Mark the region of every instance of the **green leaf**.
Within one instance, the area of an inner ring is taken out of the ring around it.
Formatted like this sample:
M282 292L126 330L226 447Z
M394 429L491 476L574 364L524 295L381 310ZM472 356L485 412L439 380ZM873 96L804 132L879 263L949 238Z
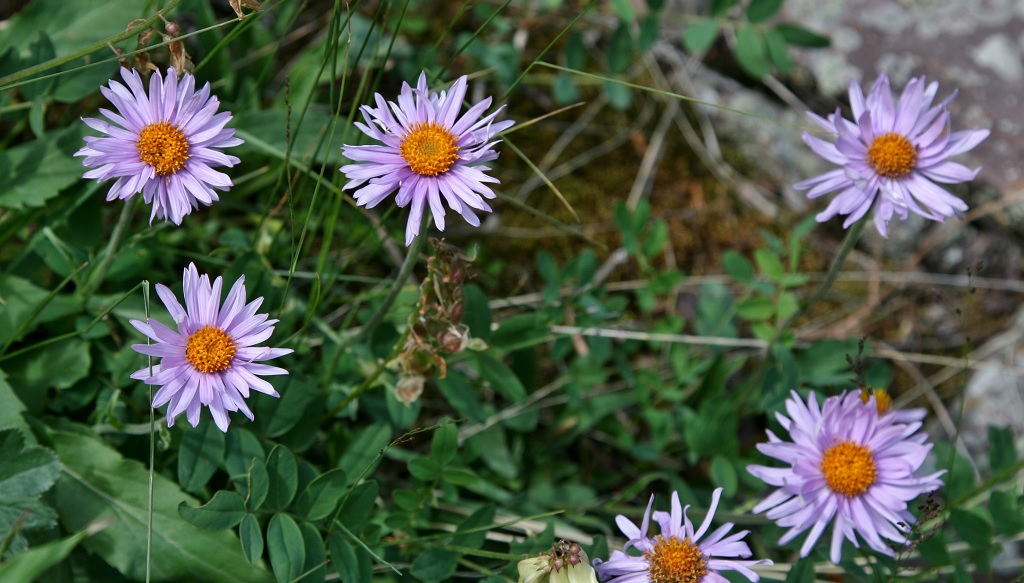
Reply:
M262 462L266 457L266 453L259 439L249 430L239 427L234 427L226 434L225 465L229 475L235 483L237 491L248 491L248 474L251 467L253 458L259 458Z
M602 90L608 99L610 104L617 110L622 111L628 109L632 102L632 94L630 88L618 83L611 81L602 81Z
M297 515L306 517L311 520L320 520L330 515L335 509L346 491L347 477L344 471L339 469L332 469L311 481L300 496L296 508Z
M738 28L736 40L735 55L739 64L748 74L757 79L761 78L769 73L771 67L767 59L767 51L764 37L758 30L750 26L743 25Z
M751 0L747 10L747 20L751 23L761 23L766 21L776 15L782 6L783 0Z
M305 547L301 530L295 521L288 514L278 513L272 517L267 528L266 541L272 568L278 583L287 583L296 579L303 571L305 563Z
M80 532L65 539L36 546L7 560L0 565L0 581L7 583L33 583L46 571L62 562L70 553L86 536L86 532Z
M776 26L775 29L789 45L811 48L824 48L830 46L830 39L826 37L813 32L799 25L791 23L783 23Z
M138 559L146 555L149 472L140 462L128 460L100 441L83 435L55 431L51 434L53 446L63 466L63 473L55 488L55 504L64 528L76 531L97 520L106 518L113 521L111 527L83 541L84 546L129 578L139 580L145 578L145 562ZM270 573L252 566L243 559L238 538L230 531L206 532L189 524L178 516L177 505L182 500L190 504L199 503L157 472L154 477L152 580L199 579L230 583L269 582Z
M24 66L34 66L52 60L56 55L53 44L49 36L44 31L40 31L34 41L29 45L30 55ZM51 90L55 82L55 78L49 78L22 86L18 88L26 100L41 103L41 99Z
M28 207L42 207L64 189L80 179L83 171L81 161L71 157L83 144L82 137L84 124L74 124L71 128L47 133L45 137L0 152L0 180L6 186L0 194L0 208L16 210Z
M737 308L737 315L747 320L753 320L758 321L765 320L771 317L775 314L776 308L775 302L769 298L759 297L752 297L740 303Z
M636 17L635 9L631 0L612 0L613 7L620 20L627 23L633 22Z
M798 560L794 566L789 569L785 579L785 583L813 583L815 579L814 557L806 557Z
M344 501L338 518L343 525L353 532L358 532L369 518L375 508L375 503L378 493L378 486L376 481L371 480L362 483L355 487Z
M608 70L612 73L621 73L625 71L633 61L633 51L632 40L628 24L620 22L620 24L612 34L607 47L607 64Z
M712 19L698 18L691 24L685 28L682 37L683 44L687 51L692 54L704 52L710 48L719 35L720 29L717 21Z
M709 9L710 13L714 16L722 16L730 9L737 4L738 0L712 0Z
M996 532L1006 536L1012 536L1024 531L1024 498L1019 497L1012 491L993 490L990 495L989 507Z
M413 576L421 581L440 581L447 580L454 574L456 566L456 554L450 551L438 549L427 549L416 558L411 566L410 571Z
M224 460L225 448L225 434L213 422L201 423L198 428L184 429L184 434L179 451L178 464L178 476L179 484L187 491L195 493L201 490L207 483Z
M262 459L254 457L247 476L247 492L245 501L247 508L251 511L258 510L264 503L268 494L270 485L269 476L265 465Z
M445 465L451 461L457 453L458 445L458 431L456 426L452 421L443 422L435 431L432 440L432 457L438 464Z
M799 310L799 305L796 295L789 291L780 293L777 299L777 316L781 319L787 319Z
M321 583L325 581L327 572L326 565L326 551L323 539L315 526L305 521L302 525L302 534L305 551L305 562L303 570L307 574L300 579L300 583Z
M282 510L288 506L294 497L298 486L298 470L296 460L288 449L280 445L276 445L268 455L267 468L269 483L267 502L270 508L276 510Z
M51 488L60 476L60 465L55 454L51 451L42 447L33 445L26 446L25 439L21 431L17 429L5 429L0 431L0 469L0 502L16 498L34 498Z
M339 575L339 579L346 583L359 583L371 581L370 565L368 561L358 559L356 553L343 532L336 531L329 537L329 548L332 562ZM365 552L360 554L365 556Z
M463 323L469 327L472 337L487 341L490 335L492 319L487 297L481 289L474 284L467 284L463 289L465 306L464 310Z
M711 474L713 483L717 486L724 488L724 495L729 496L735 493L738 487L738 476L735 467L728 458L721 456L716 456L712 459L711 468Z
M423 457L417 457L410 460L408 464L409 473L418 480L428 482L436 480L441 476L442 468L436 461L431 458Z
M649 12L642 21L640 26L637 45L637 51L642 54L650 50L657 41L660 35L660 21L657 13L653 12Z
M579 92L573 76L564 72L558 72L555 77L552 87L552 96L557 103L562 105L571 103L576 101L579 96Z
M242 519L239 528L239 532L243 553L248 561L254 565L260 563L264 549L264 541L262 531L260 527L259 522L255 515L247 514Z
M484 544L487 534L487 530L480 530L471 533L459 534L463 531L471 530L485 527L492 523L495 516L496 510L493 505L486 505L479 508L459 524L456 529L456 533L452 544L469 548L479 548Z
M782 74L789 74L792 69L792 65L785 40L775 29L769 29L765 31L765 38L769 60Z
M437 386L447 402L458 414L478 423L483 422L487 419L487 414L482 405L476 392L462 373L454 370L449 370L447 377L436 381Z
M196 526L205 530L224 530L235 527L246 514L243 498L236 492L222 490L217 492L207 504L197 507L192 507L183 501L178 506L178 513L183 519Z
M283 109L265 109L258 111L244 111L235 113L232 124L239 132L247 134L245 143L237 147L235 155L256 157L267 156L283 161L287 147L285 140L288 121L287 112ZM292 153L293 157L300 156L304 164L308 164L311 160L321 164L335 165L343 163L344 159L339 148L333 147L318 147L326 138L336 120L325 113L310 110L306 112L301 126L296 130L297 115L293 114L290 128L293 140ZM259 138L251 141L249 136Z
M37 391L44 392L51 388L61 390L70 388L89 375L89 370L92 362L88 342L78 339L72 338L31 352L23 358L19 358L14 366L10 367L11 379L20 391Z
M586 65L589 52L584 42L582 34L578 31L574 29L570 34L566 44L565 50L566 66L571 69L583 69Z
M390 428L387 424L381 423L368 426L360 432L349 444L337 465L341 469L349 476L357 481L363 477L364 473L369 473L379 460L378 452L390 442L392 433Z
M525 401L527 396L526 390L522 383L513 371L489 351L476 353L479 372L482 378L487 381L500 393L506 398L517 404Z
M22 414L26 410L24 405L11 388L7 381L3 370L0 370L0 427L6 428L11 427L16 428L22 431L23 437L27 436L27 441L35 443L35 438L32 434L27 423Z
M445 468L442 473L442 477L445 482L458 486L473 486L480 482L480 478L470 470L463 468Z
M990 425L987 429L989 443L991 444L991 448L989 452L989 461L992 472L995 474L1010 470L1016 463L1017 458L1014 443L1014 438L1013 431L1008 427L999 427Z
M991 521L983 512L982 508L955 508L950 512L949 523L960 538L968 543L970 547L978 549L988 547L991 543L993 532Z
M784 278L785 274L784 266L780 260L775 254L768 250L763 248L759 248L755 250L754 256L755 262L761 274L775 282L779 282Z

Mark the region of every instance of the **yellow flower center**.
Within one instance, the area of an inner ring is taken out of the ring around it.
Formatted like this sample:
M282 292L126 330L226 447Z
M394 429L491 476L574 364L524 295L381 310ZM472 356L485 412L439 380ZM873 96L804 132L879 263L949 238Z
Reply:
M867 158L869 163L878 174L890 178L901 178L907 176L916 165L917 159L917 150L906 137L895 133L887 133L876 137L868 148Z
M418 174L425 176L435 176L447 172L458 158L457 152L456 139L446 128L434 122L418 122L411 125L411 130L402 143L399 148L401 156L407 161L410 168Z
M187 138L178 127L166 122L159 122L148 125L141 130L136 144L139 155L141 161L153 167L158 175L165 176L176 173L184 166L189 157L189 144Z
M871 396L874 395L879 415L883 415L891 409L892 403L892 398L885 389L878 389L870 390L866 388L861 391L860 397L863 403L867 404Z
M693 544L689 538L681 539L674 536L666 538L660 535L655 538L654 549L643 554L649 564L648 576L651 583L699 583L708 572L707 567L707 559L697 546Z
M832 491L843 495L849 498L864 494L875 481L877 476L876 465L870 449L848 440L838 442L826 450L823 456L820 467L828 487Z
M228 369L237 350L237 346L232 338L222 330L214 326L207 325L190 335L186 344L186 360L198 371L204 373L214 373Z

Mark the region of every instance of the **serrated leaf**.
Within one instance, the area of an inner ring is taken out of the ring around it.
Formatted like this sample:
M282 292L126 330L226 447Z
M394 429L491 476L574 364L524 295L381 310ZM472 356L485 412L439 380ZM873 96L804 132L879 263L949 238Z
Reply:
M735 53L738 63L748 74L757 79L761 78L770 72L771 67L767 59L767 51L763 35L756 29L750 26L740 26L737 31Z
M747 20L751 23L761 23L766 21L775 16L782 6L783 0L751 0L747 10Z
M17 429L5 429L0 431L0 501L18 498L35 498L51 488L60 476L60 465L54 452L39 446L27 445L21 431Z
M71 155L82 146L82 127L77 124L67 129L49 132L45 137L0 152L0 180L6 186L0 194L0 208L16 210L28 207L42 207L64 189L79 180L84 170L80 162Z
M295 496L298 486L298 468L295 458L287 448L277 444L269 453L266 466L269 479L269 487L266 501L270 508L276 510L281 510L287 507Z
M303 571L306 555L302 532L296 522L288 514L278 513L271 518L266 532L266 543L275 577L279 583L288 583L295 580Z
M783 23L776 26L775 29L789 45L798 46L809 48L824 48L830 46L831 43L829 38L818 34L797 24L789 23Z
M330 515L335 509L346 491L347 477L344 471L339 469L333 469L319 476L309 483L301 495L296 506L296 511L300 516L304 516L311 520L320 520Z
M51 437L53 446L65 469L55 488L55 505L65 529L78 531L97 520L106 518L113 521L109 528L84 540L82 544L130 579L141 580L146 576L145 562L138 559L146 555L149 472L140 462L126 459L102 442L84 435L53 431ZM199 502L157 472L153 477L153 548L151 568L152 580L199 579L231 583L250 583L271 581L270 573L249 564L242 555L238 538L230 531L203 531L179 518L176 505L183 500L191 505Z
M207 504L197 507L191 507L185 502L181 502L178 506L178 513L183 519L196 526L205 530L224 530L235 527L246 514L242 497L237 492L220 490Z
M264 543L263 534L256 516L251 514L247 514L242 518L239 528L239 532L243 553L248 561L254 565L259 563L262 558L264 547Z
M709 49L717 38L720 30L717 20L700 18L693 23L686 27L682 36L682 42L687 51L692 54L701 53Z
M771 62L782 74L789 74L792 69L792 62L789 56L787 44L782 36L774 29L769 29L765 31L765 38L768 55Z
M224 460L225 446L225 434L214 423L206 422L195 428L186 428L179 448L178 467L178 476L179 484L187 491L195 493L203 488Z

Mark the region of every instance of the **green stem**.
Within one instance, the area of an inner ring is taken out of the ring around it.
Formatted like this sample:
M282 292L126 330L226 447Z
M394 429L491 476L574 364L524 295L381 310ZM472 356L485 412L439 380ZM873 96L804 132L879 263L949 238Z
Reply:
M811 296L801 305L800 309L783 323L776 335L775 343L790 329L797 319L806 314L809 309L824 298L834 283L847 256L857 243L868 221L863 219L858 221L851 227L836 254L824 278Z
M153 16L141 23L122 32L64 56L58 57L0 78L0 92L10 89L13 84L37 74L60 66L98 51L106 49L110 45L117 43L142 33L151 27L179 4L181 0L170 0L167 5Z
M152 405L153 401L153 385L147 383L148 391L150 420L149 443L149 477L147 495L148 502L147 513L147 534L145 582L150 583L151 577L153 526L154 488L155 456L155 438L156 432L155 411ZM146 320L149 321L150 311L150 295L149 280L142 281ZM147 356L150 377L153 375L153 356ZM147 335L146 344L150 344L151 340Z
M380 323L396 299L419 259L420 254L427 238L426 230L429 223L428 216L425 212L420 227L420 234L415 237L408 250L406 258L400 268L400 272L394 281L387 295L368 321L362 328L357 336L357 340L366 341Z
M97 267L90 274L81 291L82 296L87 298L104 280L116 256L126 228L138 199L137 195L133 196L124 205L118 220L113 230L104 255Z

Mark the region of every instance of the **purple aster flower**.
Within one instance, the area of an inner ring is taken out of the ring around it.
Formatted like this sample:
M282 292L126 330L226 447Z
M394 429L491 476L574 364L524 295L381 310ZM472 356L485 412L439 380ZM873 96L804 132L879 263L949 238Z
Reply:
M941 487L940 472L925 476L916 475L931 448L924 433L915 434L921 426L920 421L903 423L899 415L888 413L880 415L873 395L864 403L857 392L825 399L820 408L813 392L806 403L793 391L793 397L785 402L789 417L777 413L780 424L789 432L791 441L785 442L768 431L769 443L756 446L763 453L787 463L790 467L780 468L752 465L747 468L750 473L778 489L755 507L753 512L764 512L781 527L791 527L778 542L783 545L808 529L810 533L801 548L801 556L808 555L829 523L833 521L830 559L838 565L844 538L859 548L856 533L875 551L890 556L895 554L883 538L902 546L908 542L905 533L914 519L907 509L907 502L924 493Z
M875 227L884 236L888 236L887 223L894 214L905 221L909 210L926 218L941 222L953 215L961 217L968 205L935 183L953 184L973 180L979 171L947 159L972 149L989 135L989 130L950 131L949 114L946 107L955 97L955 92L939 104L932 106L938 87L936 81L926 86L924 76L910 80L896 104L887 77L883 72L866 98L856 82L852 82L849 91L854 121L843 119L839 110L825 119L809 112L811 120L835 137L834 143L804 133L803 140L816 154L841 167L794 185L799 190L809 190L808 197L813 198L837 191L841 191L815 219L823 222L837 215L848 215L844 223L844 229L862 218L873 205Z
M652 495L639 527L622 515L616 516L616 523L628 540L625 546L627 550L632 547L641 552L639 556L628 554L622 551L614 551L607 563L595 558L594 565L601 580L611 583L674 582L699 583L728 583L727 579L717 572L725 570L735 570L751 581L757 582L760 576L749 567L762 564L771 565L771 560L734 560L733 557L746 558L752 554L747 544L741 540L750 531L742 531L726 537L735 524L727 522L700 541L710 526L722 493L722 487L714 491L711 505L701 526L695 531L686 513L690 506L681 507L677 491L672 494L671 512L655 511L653 516L660 528L660 534L650 538L647 533L654 499Z
M445 228L443 197L448 206L475 227L481 224L473 209L490 213L491 208L484 199L494 199L496 194L485 184L500 182L485 173L489 168L477 164L498 158L498 154L493 148L499 141L491 138L513 125L513 121L493 122L501 108L486 116L480 117L492 102L490 97L472 106L460 117L460 111L467 87L467 76L460 77L447 92L429 93L425 71L420 76L415 90L404 82L397 103L386 102L380 94L375 94L376 107L361 106L365 123L355 122L360 130L384 145L343 146L343 154L355 163L340 168L349 180L344 190L360 188L354 195L357 204L372 209L397 189L396 202L400 208L412 204L406 228L406 246L418 235L425 205L429 205L434 222L441 231Z
M218 427L226 432L230 421L226 411L241 411L252 421L254 416L245 403L250 388L275 397L280 397L270 383L258 376L289 374L285 369L258 363L291 353L291 349L254 346L270 337L278 320L268 319L268 314L256 314L263 300L262 296L247 304L243 275L236 281L221 306L222 277L217 277L211 287L209 275L199 275L194 264L190 264L183 277L184 310L168 287L158 284L155 289L177 325L177 332L150 317L146 322L132 320L131 324L156 343L131 345L136 352L163 359L156 366L140 369L130 376L151 385L161 385L152 402L154 409L168 403L167 424L172 426L176 417L184 411L191 426L198 426L201 405L208 406Z
M233 184L226 174L213 170L214 166L234 166L240 159L223 154L219 149L242 144L242 140L234 137L234 130L223 127L232 117L230 112L217 113L219 102L216 96L211 96L209 83L196 93L194 76L186 74L179 80L173 69L169 69L165 79L157 71L151 75L148 96L138 71L122 67L121 75L128 87L113 80L100 91L117 108L117 113L103 108L99 111L113 123L93 118L82 118L88 126L102 133L102 137L84 137L87 145L74 154L84 156L83 165L92 169L83 175L100 181L117 178L107 195L107 200L128 199L141 191L145 202L152 205L150 222L157 217L177 224L201 204L210 205L219 198L214 189L228 190Z

